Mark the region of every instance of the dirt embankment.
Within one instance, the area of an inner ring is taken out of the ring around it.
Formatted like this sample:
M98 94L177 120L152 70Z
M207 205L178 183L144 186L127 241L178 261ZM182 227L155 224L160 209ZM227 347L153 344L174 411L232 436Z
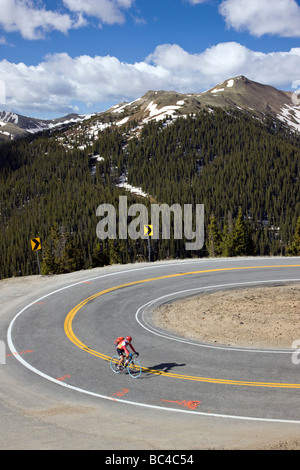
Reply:
M300 340L300 283L275 287L251 288L205 294L161 306L155 311L153 319L156 324L162 328L170 330L180 335L210 343L234 346L268 348L292 348L293 341Z

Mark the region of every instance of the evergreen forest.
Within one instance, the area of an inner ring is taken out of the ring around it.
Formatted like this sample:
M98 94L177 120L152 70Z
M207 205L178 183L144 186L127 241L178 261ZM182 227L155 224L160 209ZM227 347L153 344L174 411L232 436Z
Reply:
M205 216L205 243L201 250L194 252L185 250L185 240L169 239L151 240L151 260L197 257L236 256L300 255L300 186L299 177L300 155L300 135L267 117L264 123L242 112L215 109L187 117L147 123L136 136L130 127L108 128L84 145L68 148L62 144L67 135L66 131L51 131L0 145L0 279L39 273L38 256L42 274L62 273L116 263L148 261L148 239L99 239L95 233L99 219L96 215L97 206L106 203L118 208L120 195L127 195L129 205L141 203L150 208L151 204L204 204ZM127 191L118 185L124 178L133 186L141 188L149 197L143 197ZM29 241L38 237L41 241L42 249L34 254Z

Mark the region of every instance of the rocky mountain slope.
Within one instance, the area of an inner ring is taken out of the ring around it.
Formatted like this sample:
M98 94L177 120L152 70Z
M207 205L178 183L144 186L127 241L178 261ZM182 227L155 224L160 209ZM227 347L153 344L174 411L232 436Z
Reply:
M250 80L243 76L238 76L224 81L211 89L202 93L181 94L174 91L149 91L143 96L129 103L121 103L114 106L104 112L81 116L74 114L50 121L24 117L14 113L0 112L0 139L12 140L17 137L45 130L61 128L75 124L74 128L76 133L83 133L89 138L95 137L104 129L109 126L120 126L126 124L138 131L145 124L153 120L158 121L169 117L174 118L196 113L202 109L209 109L215 107L239 109L259 119L269 116L274 119L278 120L295 131L300 131L300 106L299 99L294 99L293 93L279 90L271 86L258 83Z
M268 115L281 121L295 130L300 131L300 103L294 103L292 92L282 91L270 86L261 84L250 80L243 76L231 78L207 91L199 94L180 94L175 92L157 91L150 91L139 99L130 103L117 105L109 111L119 117L123 116L123 120L117 120L117 124L129 122L136 119L140 125L153 120L158 120L166 118L168 116L176 117L194 113L204 108L216 107L240 109L258 118L264 117Z
M70 114L64 117L51 120L45 120L28 117L12 112L0 111L0 140L13 140L19 137L23 137L29 134L32 134L46 130L53 129L57 129L80 122L88 118L90 116L82 116L75 114Z

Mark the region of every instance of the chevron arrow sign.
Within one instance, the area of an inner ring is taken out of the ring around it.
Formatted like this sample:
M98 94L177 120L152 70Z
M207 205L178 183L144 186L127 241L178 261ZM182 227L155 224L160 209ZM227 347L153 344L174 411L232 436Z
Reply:
M32 251L40 250L41 249L41 245L40 238L33 238L35 239L31 239L31 243Z

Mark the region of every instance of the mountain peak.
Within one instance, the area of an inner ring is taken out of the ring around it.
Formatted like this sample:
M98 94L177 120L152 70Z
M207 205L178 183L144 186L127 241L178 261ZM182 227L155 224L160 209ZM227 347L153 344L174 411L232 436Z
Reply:
M81 116L73 114L61 118L50 120L43 120L25 117L17 114L0 111L0 140L11 139L44 130L62 128L62 126L71 126L83 121L87 121L88 134L95 136L108 126L136 125L140 128L151 121L158 121L170 118L182 117L199 112L204 109L220 108L227 109L237 109L257 118L262 119L268 115L282 122L293 130L300 131L300 106L293 103L292 92L282 91L270 86L253 81L243 75L239 75L225 80L207 91L200 93L193 93L185 94L174 91L161 91L150 90L141 97L131 102L123 102L113 106L107 111L86 116Z

